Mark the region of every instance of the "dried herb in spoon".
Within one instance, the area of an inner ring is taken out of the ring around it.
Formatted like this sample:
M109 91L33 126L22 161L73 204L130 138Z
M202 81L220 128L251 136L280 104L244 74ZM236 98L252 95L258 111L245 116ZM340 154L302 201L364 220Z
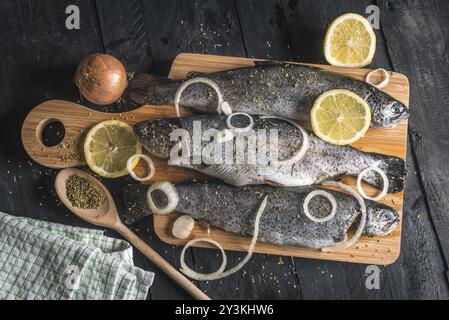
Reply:
M79 176L75 174L73 174L66 179L66 195L72 206L77 208L84 209L96 209L101 206L105 203L105 197L101 190L93 183L87 179Z

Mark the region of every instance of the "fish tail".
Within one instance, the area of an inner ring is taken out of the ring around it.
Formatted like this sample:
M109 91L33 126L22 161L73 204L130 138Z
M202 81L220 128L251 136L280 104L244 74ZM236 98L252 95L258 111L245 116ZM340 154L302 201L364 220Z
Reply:
M405 177L407 172L404 160L396 157L387 157L383 156L385 157L379 167L384 171L387 176L389 183L388 193L394 193L402 191L404 187L404 183ZM373 185L378 188L383 189L383 179L378 177L376 174L376 178L373 179Z
M174 97L175 92L169 92L172 86L166 86L175 81L170 79L148 74L140 73L135 75L129 82L130 96L133 102L143 105L144 104L160 104L171 103Z

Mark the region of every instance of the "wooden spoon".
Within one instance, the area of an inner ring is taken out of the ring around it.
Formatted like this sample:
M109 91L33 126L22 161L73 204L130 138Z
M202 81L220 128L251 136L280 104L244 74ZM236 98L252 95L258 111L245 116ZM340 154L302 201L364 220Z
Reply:
M98 180L83 170L72 168L68 168L59 172L56 178L55 185L56 192L63 203L75 214L86 221L96 225L113 229L126 239L155 264L186 290L195 298L201 300L210 300L210 298L178 271L154 250L150 247L128 228L122 222L119 217L113 198L105 186ZM103 205L96 209L80 209L72 206L66 195L66 179L72 175L74 174L87 179L96 185L103 193L106 199Z

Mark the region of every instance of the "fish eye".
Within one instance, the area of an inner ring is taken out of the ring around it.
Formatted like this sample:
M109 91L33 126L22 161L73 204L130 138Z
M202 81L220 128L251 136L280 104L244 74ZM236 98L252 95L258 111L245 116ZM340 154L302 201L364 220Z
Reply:
M402 108L400 106L396 105L394 105L391 110L392 112L397 114L402 112Z
M380 220L384 222L388 221L390 217L389 213L385 211L383 211L380 216Z

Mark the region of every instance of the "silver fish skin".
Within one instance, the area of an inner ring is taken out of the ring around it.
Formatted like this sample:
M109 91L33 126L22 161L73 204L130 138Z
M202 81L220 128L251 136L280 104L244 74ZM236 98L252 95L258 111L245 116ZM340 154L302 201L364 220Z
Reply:
M356 176L363 170L369 167L378 167L386 173L389 181L388 193L394 193L402 190L406 173L405 161L399 158L375 153L366 153L349 146L336 146L325 142L317 137L312 132L307 131L309 147L303 158L296 162L289 163L279 166L272 166L268 164L259 164L256 160L239 163L232 161L227 163L207 165L204 160L199 164L193 163L193 153L191 147L189 162L177 164L178 166L192 169L217 178L229 184L236 186L259 184L266 184L290 187L312 185L329 178L343 175ZM194 122L201 123L202 132L211 128L222 129L226 128L226 117L221 115L199 115L190 117L153 120L141 122L134 126L134 132L138 140L152 155L165 159L169 159L171 148L177 143L170 140L170 134L174 129L183 128L193 137ZM282 161L291 158L293 153L299 149L303 142L303 136L298 128L285 120L277 119L267 119L253 115L254 129L264 129L268 132L272 129L278 129L278 159ZM379 175L369 171L363 180L378 188L383 188L383 181ZM233 120L235 126L240 127L245 126L238 122L246 120L235 116ZM221 145L224 155L227 144L236 145L236 138ZM244 158L249 160L251 156L245 151ZM212 142L203 142L203 147L207 144L218 143L211 140ZM233 156L236 160L236 152L234 147Z
M309 121L309 114L315 100L323 93L332 89L347 89L361 96L369 105L372 111L372 127L391 127L403 120L408 118L409 112L406 106L386 93L365 82L310 66L267 61L269 62L256 62L255 67L249 67L207 74L191 73L189 78L200 76L215 81L219 86L225 99L235 112L244 112L256 115L273 115L300 121ZM130 97L139 104L173 104L176 91L183 81L165 78L144 74L137 74L130 82ZM193 84L183 92L180 104L199 111L213 113L216 109L216 95L206 84Z
M267 205L261 217L258 241L274 244L318 249L333 246L345 240L348 229L353 225L358 226L360 211L360 205L354 197L343 193L327 190L335 197L337 204L336 216L330 221L323 223L315 223L306 217L303 210L303 203L306 196L312 191L318 189L314 187L278 188L270 186L256 186L234 187L221 182L187 182L174 185L179 196L179 202L175 212L188 215L199 221L204 221L214 226L230 232L247 236L252 236L254 231L254 220L259 207L264 197L268 195ZM398 225L400 218L396 210L388 206L370 201L366 201L367 213L367 222L363 235L369 237L389 235ZM316 217L321 217L328 214L331 209L330 201L318 196L309 201L309 212ZM133 184L128 187L128 194L137 195L144 195L148 187L137 184ZM125 199L135 207L138 202L141 210L150 211L142 196L135 199ZM165 200L161 193L153 192L152 196L157 205Z

